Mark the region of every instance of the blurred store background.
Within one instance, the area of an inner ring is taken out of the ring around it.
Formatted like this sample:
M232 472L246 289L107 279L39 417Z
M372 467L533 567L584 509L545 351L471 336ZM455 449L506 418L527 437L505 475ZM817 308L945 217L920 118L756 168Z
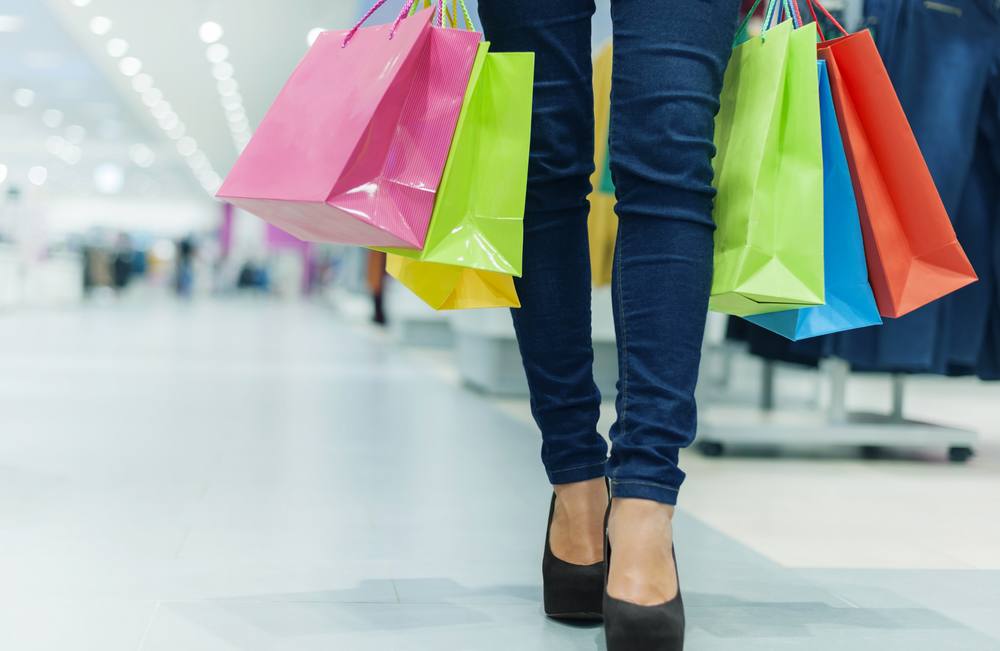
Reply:
M527 522L522 505L548 502L509 315L503 310L439 314L384 277L380 261L355 248L308 244L212 198L288 75L321 30L349 27L364 9L353 0L0 0L0 649L554 649L595 648L596 630L554 628L537 616L538 508ZM746 337L714 314L704 346L701 446L684 457L690 476L679 535L688 545L696 649L1000 649L1000 409L995 386L977 378L888 372L853 374L847 362ZM595 374L606 398L601 431L612 419L616 363L609 289L594 291ZM594 30L595 53L610 37L609 0L600 0ZM862 24L862 3L830 0L825 4L850 25ZM468 522L479 528L470 536L440 534ZM481 647L462 635L495 636ZM483 515L475 501L488 500L496 511ZM399 4L389 3L375 17L383 21Z

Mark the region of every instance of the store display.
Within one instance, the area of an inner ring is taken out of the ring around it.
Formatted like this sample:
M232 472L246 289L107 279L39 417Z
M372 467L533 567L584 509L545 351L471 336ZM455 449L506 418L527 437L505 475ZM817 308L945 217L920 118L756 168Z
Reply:
M779 14L773 1L765 18L763 33L736 46L727 68L716 126L715 184L718 191L715 203L715 267L710 306L712 310L742 316L824 304L823 233L823 173L815 27L812 23L794 29L792 20L773 25ZM738 36L745 36L745 23Z
M364 21L386 0L380 0L353 30L323 32L291 76L217 194L221 197L306 240L377 246L422 247L481 35L468 31L442 28L431 23L439 12L431 8L403 20L413 1L407 4L394 24L362 28Z

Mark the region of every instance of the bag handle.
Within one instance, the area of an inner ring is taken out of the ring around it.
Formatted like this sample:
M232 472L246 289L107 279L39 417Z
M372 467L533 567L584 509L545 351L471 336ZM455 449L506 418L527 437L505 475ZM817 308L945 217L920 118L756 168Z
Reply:
M380 8L388 1L386 0L377 0L373 6L368 10L358 22L345 36L342 47L346 47L367 20ZM392 39L401 22L409 13L414 4L415 0L408 0L395 20L389 35L389 39ZM438 24L441 24L441 19L444 9L443 0L437 0L437 10Z
M475 27L468 9L465 0L452 0L452 5L450 9L446 4L444 8L444 17L447 18L450 28L458 28L457 20L459 16L459 9L461 9L461 15L464 20L465 28L469 31L475 31ZM409 11L410 16L414 15L420 8L421 2L417 1ZM422 0L423 7L427 8L431 6L433 0ZM439 19L439 26L444 26Z
M825 41L826 39L820 26L816 10L817 7L835 26L839 30L844 37L850 34L833 15L817 0L806 0L811 15L813 20L816 24L817 31L820 38Z
M800 15L793 0L768 0L763 21L762 35L772 28L779 14L786 12L793 18L794 27L800 27L802 23ZM733 43L734 48L746 40L749 23L763 0L755 0L753 4L738 26ZM780 10L776 10L780 4Z

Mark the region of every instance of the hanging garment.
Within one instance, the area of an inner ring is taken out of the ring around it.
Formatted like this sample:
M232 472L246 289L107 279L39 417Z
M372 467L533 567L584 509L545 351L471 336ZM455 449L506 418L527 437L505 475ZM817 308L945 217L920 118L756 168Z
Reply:
M984 115L983 107L992 81L997 76L1000 57L1000 10L992 0L943 0L939 2L915 2L908 0L868 0L866 11L880 51L945 206L953 219L959 214L982 121L997 117ZM887 321L881 329L869 329L837 335L836 352L857 367L870 370L945 373L950 353L947 343L955 340L948 322L954 319L983 323L989 304L970 305L960 297L957 303L972 311L957 316L954 295L898 319ZM980 259L972 264L980 276L991 272ZM962 240L973 245L966 228Z

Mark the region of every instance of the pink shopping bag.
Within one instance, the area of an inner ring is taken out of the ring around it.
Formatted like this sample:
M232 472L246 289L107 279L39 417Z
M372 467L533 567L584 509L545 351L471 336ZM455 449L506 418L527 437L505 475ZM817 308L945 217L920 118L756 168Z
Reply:
M440 9L429 9L403 19L414 0L409 0L395 23L363 28L361 23L386 0L381 0L353 30L325 32L316 41L287 82L218 192L218 196L305 240L373 246L422 247L481 35L464 30L444 29L432 24Z

